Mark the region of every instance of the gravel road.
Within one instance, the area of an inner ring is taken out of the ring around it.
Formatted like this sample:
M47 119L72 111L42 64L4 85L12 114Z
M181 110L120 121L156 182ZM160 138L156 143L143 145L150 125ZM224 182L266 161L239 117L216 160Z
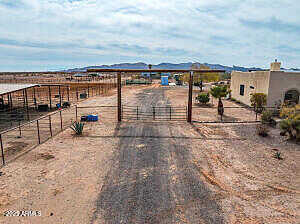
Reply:
M118 150L114 152L110 170L106 176L101 190L97 198L96 207L91 223L187 223L225 223L221 209L214 199L214 194L206 186L200 177L199 170L190 162L193 158L189 150L190 141L185 128L191 129L185 122L179 124L173 125L169 123L159 122L155 123L137 122L123 122L116 130L116 135L120 138ZM149 90L145 90L136 96L137 103L143 111L152 111L152 106L166 106L170 104L164 94L164 88L156 88Z

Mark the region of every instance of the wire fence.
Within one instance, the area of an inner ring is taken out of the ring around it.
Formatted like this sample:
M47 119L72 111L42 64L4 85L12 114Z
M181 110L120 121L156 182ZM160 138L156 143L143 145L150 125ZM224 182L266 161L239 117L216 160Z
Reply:
M52 137L56 135L67 128L70 127L76 118L76 107L72 107L54 112L47 115L39 118L17 126L13 128L7 130L0 133L1 160L3 166L8 161L12 160L18 157L29 149L34 147L45 142Z
M0 132L0 139L1 157L2 165L4 165L8 162L17 158L28 151L28 149L33 148L45 142L49 139L71 126L74 121L81 121L81 118L88 115L95 115L99 118L97 122L108 121L117 122L117 106L113 105L85 106L79 106L75 105L68 108L59 110L38 118L19 125L8 130ZM257 110L257 108L249 107L224 107L224 112L222 116L218 114L218 107L193 107L193 122L198 123L251 123L260 122L261 118L261 111ZM187 107L183 106L179 107L175 107L169 106L163 107L127 106L123 105L121 108L122 112L122 120L127 121L187 121ZM265 109L272 111L274 115L279 114L279 109L274 107L265 107Z
M66 104L68 105L80 102L94 96L104 95L108 93L111 89L116 88L116 83L105 83L107 84L88 85L54 86L42 86L33 88L26 91L26 99L24 96L24 91L17 92L12 94L7 98L1 95L0 112L0 131L15 127L27 122L38 118L56 110ZM42 110L42 106L47 109ZM121 83L124 84L125 80ZM10 106L11 103L14 106Z
M264 110L270 110L273 114L275 117L279 115L280 111L281 110L275 107L265 107L261 108L249 107L236 107L228 106L223 107L223 113L219 113L218 111L218 107L204 106L200 107L193 107L193 122L200 123L256 123L261 121L261 117L263 109Z
M187 111L187 107L174 107L170 106L162 107L152 106L154 107L133 106L122 106L122 119L127 120L151 120L156 121L154 120L161 121L186 121Z

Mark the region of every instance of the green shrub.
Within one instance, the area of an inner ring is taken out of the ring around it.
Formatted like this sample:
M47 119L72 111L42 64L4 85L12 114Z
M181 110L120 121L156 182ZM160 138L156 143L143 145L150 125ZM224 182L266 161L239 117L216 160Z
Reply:
M272 126L274 127L276 126L276 122L273 118L273 112L269 110L265 110L262 112L261 121L263 124L267 124Z
M267 95L263 93L255 93L251 94L251 99L250 97L251 105L252 106L253 106L255 111L259 113L261 113L263 111L263 107L266 105L267 101Z
M266 137L268 136L269 131L268 127L264 124L258 124L256 127L256 131L259 136Z
M71 128L75 133L77 135L82 135L84 126L84 123L78 122L74 122L71 127Z
M281 121L280 124L280 128L282 131L281 135L286 135L288 132L289 138L293 140L300 141L300 116L297 118L286 118L286 119Z
M209 93L203 93L199 94L196 98L196 99L199 103L206 104L209 102L210 98L210 97Z

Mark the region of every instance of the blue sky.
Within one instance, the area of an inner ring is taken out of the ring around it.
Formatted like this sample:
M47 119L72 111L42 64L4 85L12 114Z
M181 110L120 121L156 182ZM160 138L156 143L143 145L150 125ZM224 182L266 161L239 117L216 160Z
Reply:
M142 62L155 64L162 62L197 62L217 63L227 65L256 66L267 68L270 62L277 58L282 62L284 67L300 67L300 4L295 0L169 0L116 0L112 1L96 0L0 0L0 71L32 71L61 69L85 66L129 62Z

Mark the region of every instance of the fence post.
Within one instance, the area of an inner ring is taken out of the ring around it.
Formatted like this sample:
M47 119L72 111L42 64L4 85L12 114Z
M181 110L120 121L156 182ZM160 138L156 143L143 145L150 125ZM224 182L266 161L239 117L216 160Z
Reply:
M155 120L155 107L153 107L153 120Z
M122 120L121 110L122 102L122 97L121 82L121 73L119 73L121 72L117 73L118 85L117 94L117 98L118 112L117 110L118 116L118 122L121 122Z
M258 115L257 110L255 111L256 115L256 120L257 122Z
M76 122L78 121L78 109L76 104L75 106L75 110Z
M62 111L60 109L59 113L60 111L60 120L61 126L61 130L63 130L63 126L62 117Z
M123 119L123 104L121 107L121 119Z
M76 96L78 102L78 87L76 87Z
M170 106L169 109L169 115L170 117L169 117L171 121L171 108Z
M5 164L4 151L3 147L2 136L0 133L0 142L1 148L2 158L2 162L4 166Z
M67 89L67 94L68 102L70 102L70 86L68 86Z
M49 115L49 126L51 138L53 136L52 129L51 115Z
M39 120L37 120L37 126L38 140L39 145L41 143L40 139L40 135L39 124Z
M187 122L192 123L192 107L193 101L192 103L193 87L193 71L190 71L189 80L189 87L188 102L188 111L187 116L188 114L187 121Z
M62 109L62 98L61 87L59 84L59 94L60 106Z
M49 100L50 107L50 111L52 109L52 105L51 94L51 87L49 84L48 88Z
M186 108L186 119L188 116L188 107L186 106L185 110Z
M137 108L137 120L139 120L138 111L138 105Z
M19 119L19 128L20 138L22 135L21 130L21 126L20 121Z

